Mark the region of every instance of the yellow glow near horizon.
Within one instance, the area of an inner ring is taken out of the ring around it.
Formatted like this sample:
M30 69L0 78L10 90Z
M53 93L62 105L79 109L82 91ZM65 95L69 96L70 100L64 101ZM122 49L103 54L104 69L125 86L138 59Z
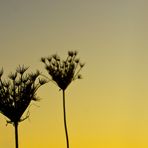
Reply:
M72 83L66 91L66 96L67 118L71 148L147 148L148 144L147 140L148 134L148 70L148 46L147 42L148 34L148 22L147 18L148 12L147 6L148 2L144 0L126 0L122 1L118 0L84 0L67 1L39 0L14 0L12 1L0 0L0 58L0 67L4 67L5 75L12 71L20 64L24 64L30 67L32 71L38 69L46 73L40 60L41 56L47 56L56 53L64 58L69 50L78 50L81 61L87 63L82 71L83 79ZM54 84L50 83L38 90L38 96L42 99L30 107L30 119L19 124L19 136L20 148L32 147L41 148L47 147L56 148L66 148L65 134L63 122L62 95L58 88ZM1 125L0 123L0 144L2 148L14 147L14 130L12 125L6 126L5 118L0 114Z

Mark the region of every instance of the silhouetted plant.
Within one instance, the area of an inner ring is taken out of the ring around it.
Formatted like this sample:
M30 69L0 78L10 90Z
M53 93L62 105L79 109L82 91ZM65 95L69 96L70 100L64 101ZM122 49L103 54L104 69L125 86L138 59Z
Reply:
M36 92L40 86L46 83L46 80L44 79L39 78L40 73L41 72L37 71L34 73L30 73L26 74L28 67L20 66L19 66L14 73L10 73L10 74L7 81L2 79L3 71L3 69L0 70L0 112L8 118L10 120L6 122L8 123L12 123L14 125L15 131L15 138L16 148L18 148L18 123L26 119L29 115L23 118L22 117L23 114L29 105L32 99L33 100L35 101L38 100L38 99L36 95Z
M50 57L42 57L41 60L45 65L45 69L46 69L51 78L48 79L52 80L62 91L63 93L63 108L64 122L65 132L66 136L67 148L69 148L69 140L67 126L66 119L66 115L65 98L65 91L67 87L68 87L71 82L77 79L81 79L83 77L79 74L81 69L83 68L84 64L83 65L77 57L76 59L77 53L77 51L70 51L69 50L68 55L66 60L61 60L59 56L55 54Z

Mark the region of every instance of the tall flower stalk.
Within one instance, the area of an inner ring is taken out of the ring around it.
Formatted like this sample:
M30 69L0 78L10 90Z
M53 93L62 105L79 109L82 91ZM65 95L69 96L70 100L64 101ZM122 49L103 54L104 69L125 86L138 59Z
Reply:
M45 68L50 76L49 80L50 79L53 82L62 90L63 96L63 108L64 124L66 139L67 148L69 148L69 139L67 126L66 113L65 92L67 88L70 84L73 81L77 79L81 79L83 77L80 74L80 72L84 65L80 61L77 57L77 51L69 51L66 60L61 60L59 56L55 54L50 57L43 57L41 58L41 62L43 62L45 66Z
M44 79L39 78L40 74L39 70L34 73L30 73L26 74L28 67L23 66L19 66L14 73L10 73L10 74L8 77L7 81L2 79L3 71L3 69L0 70L0 112L9 119L7 122L8 123L12 123L14 127L15 131L15 142L16 148L19 148L18 133L18 126L19 122L24 121L27 117L28 119L29 115L27 115L24 117L22 117L23 114L29 105L32 100L37 101L38 99L36 95L36 91L37 91L39 87L46 83L46 80Z

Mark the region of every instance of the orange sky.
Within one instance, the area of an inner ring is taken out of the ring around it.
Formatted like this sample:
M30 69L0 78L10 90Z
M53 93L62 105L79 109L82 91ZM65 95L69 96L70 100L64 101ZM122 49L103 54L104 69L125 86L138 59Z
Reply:
M148 36L148 11L147 7L148 3L146 0L84 0L67 1L51 0L14 0L10 1L4 0L0 0L0 66L4 67L6 75L20 64L24 64L30 67L31 70L39 69L45 73L43 66L40 62L40 57L57 53L64 58L68 50L78 50L81 61L87 63L82 71L83 79L75 82L67 89L67 98L66 102L67 110L67 117L71 148L148 148L148 143L147 141L148 133L148 71L147 67L148 63L148 46L147 42ZM38 91L38 95L43 100L30 107L30 119L20 123L19 132L20 148L32 147L41 148L45 147L58 148L66 148L62 111L62 94L54 84L50 83L44 86ZM11 124L7 126L4 116L0 115L1 124L0 125L0 144L2 148L14 147L14 130Z

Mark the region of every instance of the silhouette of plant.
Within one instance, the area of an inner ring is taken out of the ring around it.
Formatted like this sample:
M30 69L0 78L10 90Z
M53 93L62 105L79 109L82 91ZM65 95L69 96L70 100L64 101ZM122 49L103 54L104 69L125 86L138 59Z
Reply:
M0 112L8 118L10 120L6 122L8 123L12 123L14 125L15 131L15 138L16 148L18 148L18 126L19 122L23 121L29 117L29 115L26 115L26 117L22 118L22 116L25 111L29 105L32 100L37 101L38 99L36 95L36 91L37 91L39 87L46 83L46 80L44 79L39 78L40 73L41 72L37 71L34 73L30 73L26 74L28 67L22 66L18 66L15 72L10 74L7 81L2 79L3 71L3 69L0 70Z
M77 51L70 51L69 50L68 55L66 60L61 60L59 56L55 54L50 57L43 57L41 58L41 62L43 62L47 71L51 78L48 78L52 81L62 90L63 96L63 110L64 122L65 132L66 136L67 148L69 148L69 140L67 126L66 119L66 115L65 98L65 92L66 88L70 85L71 82L77 79L81 79L83 77L79 74L84 65L84 63L83 65L77 57L76 59L77 53Z

